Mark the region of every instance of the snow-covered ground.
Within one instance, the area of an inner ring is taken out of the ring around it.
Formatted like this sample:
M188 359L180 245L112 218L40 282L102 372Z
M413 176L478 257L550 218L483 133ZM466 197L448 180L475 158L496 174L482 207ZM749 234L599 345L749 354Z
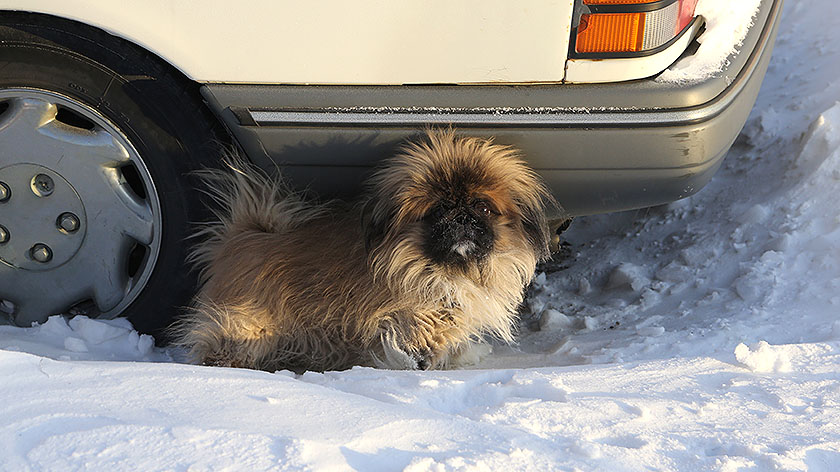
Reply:
M517 345L499 346L474 369L442 372L395 372L358 367L349 371L297 375L187 365L177 362L178 353L154 348L150 338L136 334L124 320L52 319L34 328L0 327L0 471L49 470L431 470L840 470L840 185L840 39L836 26L840 5L833 0L787 1L773 61L749 123L710 186L690 199L647 210L578 219L567 234L570 258L545 268L530 293Z

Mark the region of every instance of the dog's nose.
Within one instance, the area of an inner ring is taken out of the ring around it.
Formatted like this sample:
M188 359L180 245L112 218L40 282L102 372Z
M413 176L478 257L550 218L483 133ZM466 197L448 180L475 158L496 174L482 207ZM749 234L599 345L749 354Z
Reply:
M459 225L453 230L453 242L460 242L471 241L473 236L469 228Z
M471 240L475 238L476 234L475 226L476 222L472 216L465 213L461 213L454 219L452 223L454 231L453 230L456 241Z

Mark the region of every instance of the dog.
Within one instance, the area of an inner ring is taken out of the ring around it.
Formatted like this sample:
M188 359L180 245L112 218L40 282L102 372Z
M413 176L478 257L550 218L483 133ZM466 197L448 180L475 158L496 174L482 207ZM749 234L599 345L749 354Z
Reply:
M526 287L532 279L537 262L547 258L550 235L545 215L548 205L557 205L536 173L526 165L517 149L496 144L490 139L458 136L453 129L429 130L419 139L407 143L367 180L362 198L353 205L309 203L286 187L279 177L271 177L239 161L232 163L230 171L209 172L204 176L219 207L217 221L199 231L202 240L191 257L200 269L200 288L192 307L173 329L174 336L194 363L268 370L317 371L346 369L358 365L398 369L435 369L455 367L472 345L489 336L512 342L514 321Z

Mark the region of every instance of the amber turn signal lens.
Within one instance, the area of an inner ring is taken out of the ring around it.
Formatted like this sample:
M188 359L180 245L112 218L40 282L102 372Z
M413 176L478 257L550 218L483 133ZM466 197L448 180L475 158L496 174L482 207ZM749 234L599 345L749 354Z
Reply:
M625 51L635 52L642 49L644 33L644 13L633 13L631 14L594 14L582 15L577 38L576 48L578 52L589 53L618 52Z

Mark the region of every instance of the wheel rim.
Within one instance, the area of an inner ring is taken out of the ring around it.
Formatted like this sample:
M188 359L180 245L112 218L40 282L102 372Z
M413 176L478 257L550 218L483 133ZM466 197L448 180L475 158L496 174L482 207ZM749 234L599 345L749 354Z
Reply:
M68 96L44 90L17 88L0 90L0 250L0 311L8 315L15 324L27 325L58 313L86 314L106 318L117 316L136 299L149 280L159 253L162 227L160 205L153 179L139 153L117 126L94 109Z

